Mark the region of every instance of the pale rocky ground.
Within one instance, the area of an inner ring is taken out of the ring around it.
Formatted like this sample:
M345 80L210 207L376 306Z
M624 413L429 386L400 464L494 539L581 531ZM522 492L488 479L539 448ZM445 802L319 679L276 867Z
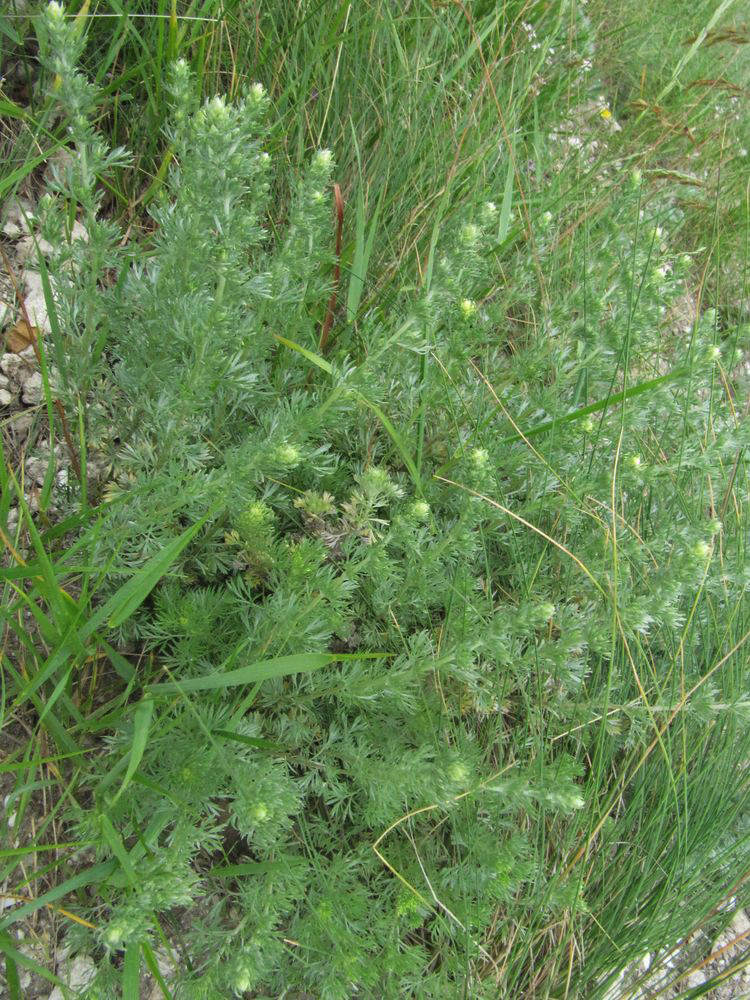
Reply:
M10 265L12 277L8 275L4 260L0 269L0 424L6 456L18 475L23 471L24 498L31 512L36 513L39 509L41 490L52 457L55 465L55 482L47 515L52 518L73 472L69 453L63 441L57 440L54 456L50 455L46 402L39 360L29 337L21 306L21 297L35 337L44 344L51 390L54 396L56 373L52 361L51 326L38 265L38 254L48 256L52 249L37 233L33 237L28 226L35 208L28 199L20 198L7 202L0 217L0 246ZM103 471L94 454L87 459L87 475L90 482L95 482ZM18 502L12 502L7 527L14 533L19 519ZM84 227L77 221L73 229L72 240L86 239Z
M641 960L623 969L602 1000L675 1000L699 995L710 1000L733 1000L737 998L750 998L750 964L743 968L743 962L750 963L750 920L745 909L738 907L733 910L730 921L724 930L713 939L702 930L666 949L661 956L644 955ZM736 907L736 901L732 900L729 905ZM723 973L727 979L719 981Z
M24 455L24 494L31 511L37 511L39 503L39 488L44 481L49 454L42 440L40 448L34 440L30 451L28 447L34 438L33 425L43 423L44 396L42 376L34 348L28 341L15 285L19 286L28 316L39 337L46 338L52 332L39 271L30 266L37 256L26 219L34 212L30 202L20 199L10 202L5 208L0 236L1 245L9 261L15 282L8 276L5 267L0 282L0 329L4 331L3 351L0 355L0 422L3 428L4 445L10 449L12 459ZM7 525L13 533L18 521L18 508L12 507ZM67 469L61 467L57 474L59 488L67 483Z

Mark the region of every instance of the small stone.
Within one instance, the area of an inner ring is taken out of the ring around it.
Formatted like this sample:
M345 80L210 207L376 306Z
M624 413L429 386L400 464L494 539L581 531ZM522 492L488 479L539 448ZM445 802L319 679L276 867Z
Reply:
M73 162L73 156L69 150L65 148L61 148L54 153L48 160L44 172L44 179L47 186L50 181L54 179L54 175L63 171Z
M34 413L29 411L18 411L11 416L11 425L17 437L25 437L29 430L34 420Z
M18 383L21 369L27 368L24 359L12 352L4 353L0 359L0 371L6 376L9 381Z
M718 936L713 943L711 949L711 953L722 951L728 946L732 939L730 934L724 932Z
M78 955L71 961L66 969L57 968L62 979L68 980L66 984L69 991L79 991L93 979L96 973L96 967L92 959L85 955ZM57 985L47 1000L65 1000L65 995Z
M173 963L169 956L161 949L156 952L157 963L160 973L166 982L175 975L175 968ZM162 1000L164 994L160 986L156 983L148 995L148 1000Z
M33 215L33 208L30 202L25 199L14 198L8 203L4 217L2 232L5 236L11 239L15 239L24 235L29 235L29 230L25 216L29 217Z
M29 259L33 262L37 260L37 253L41 253L44 257L48 257L53 253L54 249L53 245L41 237L37 235L36 244L32 236L24 236L18 243L16 247L16 256L18 261L22 264L26 263Z
M92 483L97 482L105 476L106 470L106 462L93 457L88 459L87 460L86 471L88 481Z
M750 931L750 920L745 910L743 909L738 909L732 920L731 929L733 937L737 937Z
M41 372L36 371L30 374L23 384L22 395L22 401L28 405L38 405L43 401L44 395L43 382Z
M64 941L56 950L55 956L56 958L56 969L61 969L69 959L71 949L71 945L69 941Z
M45 479L47 467L47 461L40 458L29 458L26 463L26 473L28 478L31 479L39 485L43 484Z
M26 71L24 63L22 60L18 60L9 64L4 74L5 79L9 82L21 82L25 81L26 75Z
M77 220L75 220L71 232L71 242L80 241L86 243L88 242L89 236L85 226Z
M33 325L37 326L44 334L52 333L41 278L37 272L27 270L24 274L25 294L25 306Z
M4 388L0 388L0 407L9 407L13 401L14 398L8 390Z
M694 971L687 976L685 983L688 989L694 989L703 985L706 981L706 975L701 971Z

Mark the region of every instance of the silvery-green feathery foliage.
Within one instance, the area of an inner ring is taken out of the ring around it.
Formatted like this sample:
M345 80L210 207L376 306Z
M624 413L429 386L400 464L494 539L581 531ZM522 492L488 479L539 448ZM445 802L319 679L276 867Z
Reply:
M545 216L527 246L508 252L499 281L498 208L490 199L444 226L424 286L376 303L321 356L318 341L333 283L332 154L313 152L287 217L276 218L266 141L269 98L257 83L233 103L219 96L200 104L186 63L171 68L170 177L151 212L154 232L120 247L112 224L98 220L98 176L125 160L104 147L89 119L95 95L75 68L82 41L54 3L45 18L47 67L70 123L75 154L44 205L44 233L59 249L50 267L65 350L66 391L86 415L89 449L108 465L99 524L87 544L102 599L192 524L209 517L157 589L109 639L142 652L136 684L214 678L250 663L295 654L336 653L341 662L249 685L143 698L90 762L94 795L69 807L71 838L96 845L97 861L127 856L128 871L99 885L92 930L73 928L71 937L99 956L99 973L85 996L110 996L121 950L179 924L186 956L173 988L179 998L311 994L319 998L497 996L498 927L533 942L540 929L587 913L586 893L609 873L592 868L588 885L565 871L601 787L592 776L652 741L652 712L639 700L638 675L662 719L697 678L698 664L673 668L687 619L699 625L717 604L731 605L748 582L722 502L749 428L710 404L727 351L710 312L678 346L664 339L667 311L680 294L684 262L669 251L679 209L667 190L659 204L641 204L639 177L625 190L619 211L588 236L597 253L571 260L566 296L547 298L540 280L554 256L558 222ZM727 674L718 673L686 728L712 722L719 740L736 693ZM118 796L123 766L147 712L150 732L135 780ZM90 239L69 242L64 200L80 204ZM614 898L597 921L615 936L619 912ZM614 819L601 833L626 853L626 839Z

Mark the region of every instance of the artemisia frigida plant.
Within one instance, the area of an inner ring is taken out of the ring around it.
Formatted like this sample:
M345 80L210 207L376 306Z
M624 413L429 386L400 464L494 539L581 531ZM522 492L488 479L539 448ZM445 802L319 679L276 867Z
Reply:
M572 860L606 802L608 772L653 738L654 711L669 712L681 696L676 673L659 678L643 666L673 657L698 590L730 602L733 585L711 569L722 526L705 499L670 506L663 484L710 465L721 498L743 432L728 420L709 440L704 433L719 349L710 321L698 326L682 356L658 363L665 305L679 294L680 267L666 236L677 215L668 197L656 209L641 207L638 177L595 241L600 250L559 293L541 295L540 277L554 253L556 220L540 215L533 256L524 244L504 262L513 284L497 282L498 208L489 200L445 227L421 288L368 307L353 333L322 357L318 335L332 289L331 152L315 151L287 209L274 205L268 96L257 83L233 103L217 96L201 104L187 64L171 67L170 173L150 210L152 231L123 244L113 223L101 221L98 176L127 162L123 151L108 152L91 123L97 94L75 69L83 39L54 2L43 17L43 56L70 127L73 153L39 211L42 235L58 249L49 264L60 336L61 391L69 411L79 411L87 452L108 472L96 498L101 516L85 540L94 593L102 600L194 523L201 527L148 599L110 633L111 647L139 654L131 708L98 732L86 775L66 813L69 833L118 865L79 912L94 928L73 927L70 944L98 957L98 973L85 996L114 997L123 952L168 944L177 962L171 988L179 998L312 995L319 998L497 996L503 976L522 997L551 927L593 928L586 892L606 875L593 866L584 882ZM287 657L297 666L250 684L231 681L241 667ZM70 238L70 206L79 207L89 241ZM614 819L600 829L616 853L627 840ZM704 716L732 692L705 688ZM620 920L614 900L597 913L598 926ZM118 792L136 744L138 767ZM536 316L536 330L508 319ZM620 705L608 726L593 726Z

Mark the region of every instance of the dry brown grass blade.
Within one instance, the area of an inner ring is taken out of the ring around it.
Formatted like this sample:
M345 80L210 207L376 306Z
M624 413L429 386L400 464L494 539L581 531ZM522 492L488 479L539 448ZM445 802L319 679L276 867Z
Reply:
M319 352L323 354L327 346L334 318L340 280L340 270L344 216L344 203L339 184L334 183L334 194L337 218L336 241L336 261L334 271L333 290L327 306L327 311L319 342Z

